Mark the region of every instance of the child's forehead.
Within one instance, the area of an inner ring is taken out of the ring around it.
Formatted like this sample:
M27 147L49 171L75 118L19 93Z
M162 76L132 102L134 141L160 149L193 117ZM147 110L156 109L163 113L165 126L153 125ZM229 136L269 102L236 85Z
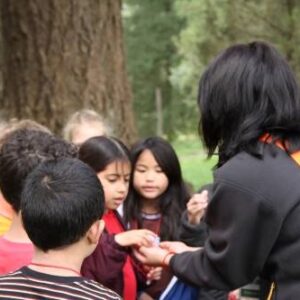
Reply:
M107 166L105 169L105 170L117 173L122 173L120 174L126 173L130 173L131 169L131 165L130 161L123 159L125 160L121 159L120 160L116 160L107 165Z
M158 163L154 155L150 149L146 149L142 151L138 157L136 164L137 163L144 163L149 164L147 163L154 164L158 164Z

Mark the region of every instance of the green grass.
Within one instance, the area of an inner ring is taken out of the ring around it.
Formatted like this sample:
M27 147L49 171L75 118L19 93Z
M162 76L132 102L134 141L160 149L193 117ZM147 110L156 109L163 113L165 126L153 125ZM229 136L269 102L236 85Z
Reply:
M216 163L216 157L208 160L201 144L200 139L196 136L182 136L172 143L178 156L180 161L184 179L193 186L194 190L196 191L203 185L212 182L212 168Z

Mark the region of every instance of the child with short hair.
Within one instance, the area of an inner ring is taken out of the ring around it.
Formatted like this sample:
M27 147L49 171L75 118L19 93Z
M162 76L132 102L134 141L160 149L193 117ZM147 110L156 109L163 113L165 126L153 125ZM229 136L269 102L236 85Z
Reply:
M11 219L13 214L13 211L11 207L4 198L1 192L0 193L0 236L2 236L9 228L11 223ZM2 120L0 120L0 148L1 146L1 139L5 134L8 124L6 121Z
M11 132L18 129L30 129L39 130L51 133L49 129L42 125L32 120L27 119L18 120L14 118L8 121L2 120L0 122L0 149L1 147L2 141L5 136ZM0 236L1 236L8 231L11 225L12 220L14 212L11 206L4 198L0 191Z
M5 136L0 151L0 187L4 197L12 207L14 212L10 228L0 239L0 274L4 274L13 271L30 262L33 254L33 246L22 225L20 212L21 198L21 194L27 175L37 166L42 162L48 159L55 159L65 157L77 157L77 150L75 146L44 131L25 129L19 129L13 131Z
M105 224L101 219L104 209L104 195L100 182L92 169L85 164L76 159L65 159L52 160L44 162L35 169L27 178L22 195L21 207L23 223L26 231L33 243L35 250L32 260L29 265L0 278L0 299L16 298L21 299L71 299L75 300L84 299L90 300L95 299L121 299L117 294L94 281L82 278L80 274L80 269L83 259L94 251Z
M70 141L77 145L79 145L83 143L90 138L96 136L107 134L111 134L111 128L107 124L105 120L96 111L89 109L84 109L77 111L71 115L66 124L63 130L63 137L68 141Z

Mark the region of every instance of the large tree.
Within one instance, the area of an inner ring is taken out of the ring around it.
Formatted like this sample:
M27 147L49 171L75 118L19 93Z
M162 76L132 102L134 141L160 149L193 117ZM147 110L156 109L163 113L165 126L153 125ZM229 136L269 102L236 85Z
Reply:
M4 88L1 107L10 117L25 118L32 118L48 126L56 132L60 130L67 116L74 111L86 107L95 109L104 115L112 124L118 136L128 142L132 142L137 137L131 103L131 93L127 78L124 59L121 12L121 0L115 0L9 0L1 0L3 43L3 78Z

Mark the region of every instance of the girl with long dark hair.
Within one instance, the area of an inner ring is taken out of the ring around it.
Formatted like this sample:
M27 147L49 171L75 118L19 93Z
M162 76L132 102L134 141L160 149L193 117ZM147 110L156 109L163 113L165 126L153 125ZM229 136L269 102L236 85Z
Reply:
M190 196L186 188L182 177L180 165L177 155L171 145L164 139L157 137L149 137L137 143L131 150L132 173L128 198L125 202L124 207L124 213L125 221L129 224L130 228L145 228L150 230L159 236L161 240L178 240L179 236L179 226L182 213ZM163 272L162 279L154 283L145 291L155 298L158 297L159 293L165 288L168 282L171 277L171 273Z

